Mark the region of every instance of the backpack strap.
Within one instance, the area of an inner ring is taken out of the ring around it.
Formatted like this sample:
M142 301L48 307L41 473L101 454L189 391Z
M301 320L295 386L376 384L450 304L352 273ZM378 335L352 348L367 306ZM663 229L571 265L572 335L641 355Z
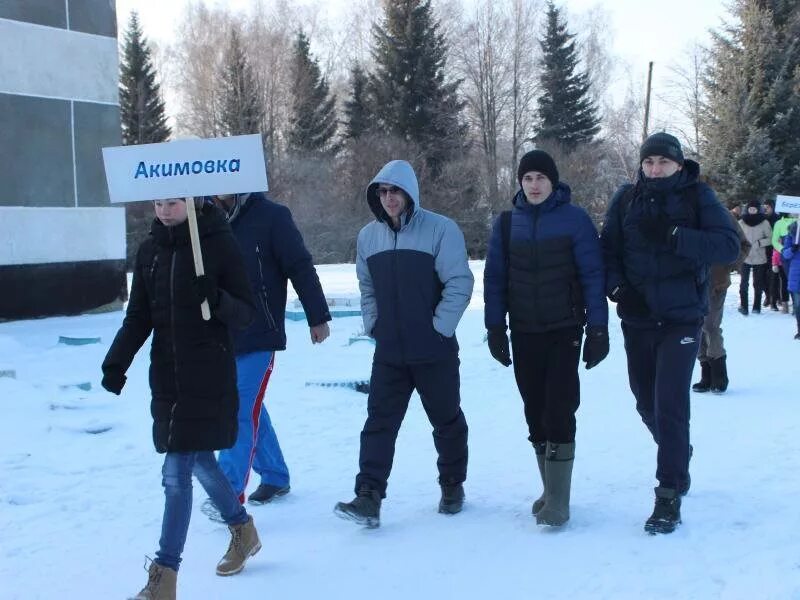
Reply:
M509 210L502 212L500 216L501 235L506 265L508 265L510 258L511 216L512 212Z

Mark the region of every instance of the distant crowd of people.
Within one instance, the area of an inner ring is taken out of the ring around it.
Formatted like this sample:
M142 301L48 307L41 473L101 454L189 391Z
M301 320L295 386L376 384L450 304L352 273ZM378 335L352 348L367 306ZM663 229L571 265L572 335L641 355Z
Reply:
M663 132L650 135L641 146L637 181L622 186L609 203L600 235L584 210L575 204L553 158L541 149L526 153L517 167L519 190L493 224L484 271L484 315L489 353L504 367L512 366L543 491L531 508L538 524L557 528L568 522L580 391L579 363L592 370L609 354L608 299L615 303L622 325L629 383L637 411L656 444L655 507L643 527L650 534L670 534L681 522L681 501L690 489L690 387L696 359L703 373L694 391L724 392L728 384L720 323L732 269L741 269L740 312L750 314L749 276L754 284L753 314L765 307L788 312L790 299L797 315L800 275L797 222L752 202L739 222L725 209L675 137ZM191 513L193 474L210 497L203 512L229 525L230 545L215 569L218 576L236 575L262 546L252 517L243 507L251 468L261 477L257 489L247 498L251 504L265 504L290 492L289 472L265 407L266 393L277 351L285 349L284 312L289 279L304 305L313 344L328 338L331 315L310 256L288 210L259 192L192 200L156 200L151 236L139 247L126 317L102 365L104 388L119 395L134 357L152 332L150 379L154 446L165 457L161 475L165 499L159 548L148 568L148 581L135 600L173 600ZM462 232L453 220L423 208L416 174L409 162L394 159L383 167L366 187L365 200L375 218L358 233L356 267L365 333L376 340L353 501L336 503L334 513L372 529L379 526L400 427L415 389L432 426L441 494L437 511L448 516L459 513L464 505L468 458L468 425L461 407L459 348L455 330L471 299L474 284ZM192 249L194 214L206 273L197 275ZM201 306L210 307L210 319L201 315Z
M796 317L797 329L794 338L800 340L800 308L798 301L800 290L800 261L793 260L798 250L798 220L796 215L775 212L772 199L763 203L753 199L743 207L737 206L731 209L750 245L750 249L740 265L739 311L742 315L759 314L766 308L786 314L790 313ZM749 301L749 294L751 275L753 294L752 307Z

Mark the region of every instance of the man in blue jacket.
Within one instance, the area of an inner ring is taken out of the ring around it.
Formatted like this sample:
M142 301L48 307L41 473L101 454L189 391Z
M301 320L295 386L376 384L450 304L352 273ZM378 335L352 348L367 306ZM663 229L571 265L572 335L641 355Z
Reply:
M636 399L637 410L658 446L654 511L644 526L648 533L671 533L681 521L681 497L687 493L690 483L688 466L692 450L689 438L690 387L693 365L698 352L703 318L708 311L709 264L729 264L736 259L740 246L738 232L711 188L698 180L699 164L684 158L680 144L674 136L661 132L649 136L640 148L640 168L636 185L623 185L610 201L601 235L605 258L607 295L617 306L625 342L630 387Z
M376 340L371 377L367 419L361 434L360 470L355 483L356 498L351 502L336 503L335 514L370 527L379 527L380 504L385 495L395 449L395 442L412 393L416 388L433 429L433 437L438 456L439 481L442 493L438 512L452 515L462 509L467 465L467 424L460 406L460 388L458 346L455 334L456 327L470 300L474 281L469 267L463 234L453 220L421 208L417 178L409 162L396 160L386 164L367 187L367 203L377 219L360 230L357 242L357 270L365 332Z
M504 367L511 364L506 324L508 313L514 359L514 374L523 403L525 416L543 484L543 495L533 503L532 511L540 525L561 526L568 522L572 471L575 451L576 413L579 405L580 385L578 370L584 324L587 333L582 356L587 369L593 368L608 355L608 308L604 289L605 275L597 230L585 210L571 203L571 189L561 180L552 156L541 150L533 150L522 157L518 169L519 190L513 198L513 208L496 219L489 244L484 275L485 322L490 352Z
M251 467L260 475L260 486L247 498L251 504L264 504L290 491L289 472L264 402L266 390L273 369L275 352L286 349L286 335L284 326L288 279L297 292L305 312L313 344L321 343L328 337L330 314L312 259L287 207L271 201L262 193L217 196L214 200L226 213L244 259L248 275L258 306L254 322L246 330L234 332L238 390L240 399L238 435L235 446L219 453L219 464L243 503ZM213 506L206 505L205 510L211 518L215 517Z

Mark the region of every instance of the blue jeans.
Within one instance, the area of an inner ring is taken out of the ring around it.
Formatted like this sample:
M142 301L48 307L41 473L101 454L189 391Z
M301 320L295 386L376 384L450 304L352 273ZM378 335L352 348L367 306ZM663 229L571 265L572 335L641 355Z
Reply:
M204 489L219 510L226 523L230 525L242 524L248 521L248 515L219 467L212 450L199 452L171 452L166 454L162 470L162 483L165 495L165 503L160 541L155 561L160 565L178 570L189 527L192 505L192 473L196 476Z
M219 465L243 503L251 467L260 475L261 483L282 487L288 486L290 481L289 472L269 416L263 402L274 362L274 352L264 351L236 356L237 376L237 384L239 396L238 436L234 447L219 452Z

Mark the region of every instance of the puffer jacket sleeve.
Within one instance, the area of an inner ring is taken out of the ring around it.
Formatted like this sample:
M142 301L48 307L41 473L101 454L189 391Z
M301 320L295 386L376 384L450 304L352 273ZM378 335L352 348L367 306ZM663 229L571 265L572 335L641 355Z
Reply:
M148 338L153 329L149 299L145 285L141 262L142 247L137 253L136 265L134 269L130 295L125 317L122 325L115 337L103 362L102 367L104 372L111 369L123 374L128 370L136 354Z
M218 286L219 290L219 303L213 310L213 316L232 328L237 329L243 329L250 325L254 318L256 309L255 301L241 251L232 234L228 231L225 235L220 236L214 251L220 255L219 264L223 265L219 278Z
M506 317L508 310L508 271L506 253L502 237L502 214L495 219L487 251L484 272L484 324L487 329L506 328Z
M470 301L474 283L474 277L469 267L464 238L462 233L456 223L448 219L444 223L444 227L436 248L434 266L439 279L443 283L442 297L435 309L433 319L433 327L437 332L446 337L452 337L460 320Z
M703 184L699 184L701 188L698 200L697 214L698 220L698 228L679 227L676 234L675 254L707 264L727 264L735 261L739 253L740 248L739 235L732 224L727 210L722 206L711 188Z
M587 325L592 326L608 326L608 305L605 295L605 272L601 244L595 227L588 215L583 209L578 209L578 222L576 230L573 236L573 254L583 292L587 313Z
M377 319L377 306L375 296L374 288L366 257L368 232L366 227L359 232L357 240L356 272L359 285L362 316L365 334L371 336Z
M292 283L303 306L307 319L308 325L312 327L331 320L329 308L311 256L294 221L288 208L277 205L275 222L271 224L272 230L272 252L279 262L281 270Z
M627 284L623 265L624 251L624 245L623 232L621 227L620 202L625 193L632 185L628 184L621 187L612 198L608 206L600 236L603 259L605 267L605 295L610 295L612 291Z

